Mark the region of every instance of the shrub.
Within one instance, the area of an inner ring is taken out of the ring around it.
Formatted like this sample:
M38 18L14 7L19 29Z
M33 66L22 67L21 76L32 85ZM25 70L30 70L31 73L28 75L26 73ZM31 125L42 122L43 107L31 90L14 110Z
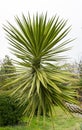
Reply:
M0 126L14 125L18 124L22 116L22 112L17 105L17 103L13 101L15 100L9 96L6 94L7 95L1 94L0 97Z

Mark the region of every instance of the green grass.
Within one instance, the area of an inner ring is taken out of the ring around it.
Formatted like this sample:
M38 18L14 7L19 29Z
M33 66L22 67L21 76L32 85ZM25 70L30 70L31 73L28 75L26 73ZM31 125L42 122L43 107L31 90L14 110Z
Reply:
M78 117L74 117L70 115L66 115L60 108L56 107L56 116L55 114L53 119L54 123L54 127L55 126L54 130L82 130L81 127L82 127L82 123L80 122L82 122L82 118ZM14 126L10 127L12 126L6 127L0 127L0 130L53 130L51 119L48 117L46 118L45 123L44 125L43 119L41 116L38 122L36 117L34 117L32 121L30 126L28 126L28 123L24 125L24 124L18 126ZM29 119L27 117L24 117L23 122L25 122Z

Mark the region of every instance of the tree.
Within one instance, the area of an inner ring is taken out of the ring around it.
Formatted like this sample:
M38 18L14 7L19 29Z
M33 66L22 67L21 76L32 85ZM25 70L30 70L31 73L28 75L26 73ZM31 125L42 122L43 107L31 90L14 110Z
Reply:
M82 61L81 59L78 65L79 76L82 78Z
M78 83L79 87L78 92L80 96L79 97L79 101L82 102L82 60L80 60L79 64L78 62L78 66L79 78L79 82Z
M3 81L4 83L7 79L12 77L13 73L16 73L16 69L12 62L13 61L9 58L10 57L6 55L5 58L4 57L2 64L1 62L0 75L0 86L3 86Z
M64 40L64 37L69 33L70 29L70 27L66 27L67 21L63 20L56 16L48 20L47 18L47 14L44 16L43 14L39 16L38 14L31 19L30 15L28 13L28 18L23 15L22 16L22 20L19 19L19 17L15 17L16 22L18 26L19 27L16 27L10 23L8 22L8 26L4 26L4 30L6 31L7 35L7 37L11 46L12 53L17 57L16 61L17 69L17 76L14 76L15 80L10 79L9 82L4 85L4 87L10 86L10 88L13 83L15 87L14 87L12 91L13 91L12 95L15 94L16 98L20 99L20 106L25 106L24 114L25 112L30 113L29 117L32 118L37 108L37 116L39 116L42 110L43 112L44 120L46 114L48 110L52 118L53 114L52 112L54 108L54 104L59 106L64 110L68 110L64 102L75 103L76 103L76 101L74 97L76 93L74 90L74 86L71 86L71 82L73 82L73 79L71 74L65 70L61 68L60 61L64 60L65 57L61 53L69 50L68 44L73 40L67 39L69 40ZM15 85L18 84L19 82L19 85Z

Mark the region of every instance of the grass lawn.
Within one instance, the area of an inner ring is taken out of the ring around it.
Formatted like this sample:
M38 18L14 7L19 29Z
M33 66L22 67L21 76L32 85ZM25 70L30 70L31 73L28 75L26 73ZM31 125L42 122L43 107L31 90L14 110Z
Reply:
M81 118L79 117L74 117L70 115L67 115L58 107L55 108L56 112L56 117L54 114L54 126L55 126L54 130L82 130L82 116ZM45 125L43 125L43 121L42 116L40 119L38 123L37 124L37 120L36 117L34 117L30 126L27 125L29 124L23 125L25 124L21 125L15 126L10 127L12 126L6 127L0 127L0 130L53 130L52 125L50 118L47 117L45 123ZM29 119L27 117L24 117L23 122L25 122Z

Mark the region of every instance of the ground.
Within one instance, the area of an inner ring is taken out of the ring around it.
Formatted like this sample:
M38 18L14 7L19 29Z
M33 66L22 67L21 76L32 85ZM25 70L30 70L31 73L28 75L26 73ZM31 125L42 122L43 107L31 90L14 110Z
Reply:
M54 125L54 130L82 130L82 117L77 116L79 115L72 116L68 114L67 115L58 107L56 107L55 110L55 112L53 112L54 118L53 117ZM33 118L33 119L29 127L27 122L26 124L27 120L28 122L28 118L26 117L23 118L23 123L21 123L21 124L17 126L14 126L10 127L12 126L6 127L0 127L0 130L53 130L52 123L51 124L51 119L48 117L46 118L45 123L45 125L41 116L38 122L36 117Z

